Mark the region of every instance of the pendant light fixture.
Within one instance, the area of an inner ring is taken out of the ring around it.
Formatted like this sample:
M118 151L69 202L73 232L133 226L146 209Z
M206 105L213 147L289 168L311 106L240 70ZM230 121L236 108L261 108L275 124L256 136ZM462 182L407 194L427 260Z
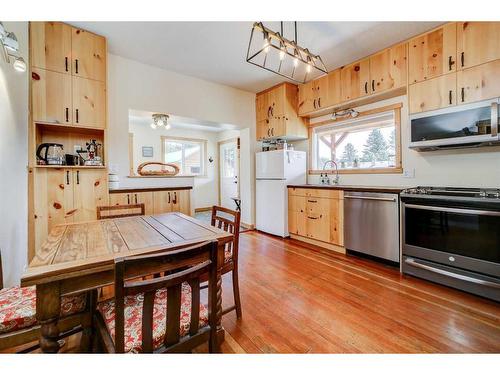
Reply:
M283 22L281 22L281 32L276 32L264 26L262 22L255 22L252 28L250 39L248 47L246 61L250 63L289 79L298 83L303 83L328 73L327 69L320 56L312 54L308 49L302 47L297 44L297 22L294 22L294 40L291 41L283 36Z
M165 114L153 114L152 117L153 122L150 125L152 129L159 129L163 128L166 129L170 129L171 126L168 123L169 116Z

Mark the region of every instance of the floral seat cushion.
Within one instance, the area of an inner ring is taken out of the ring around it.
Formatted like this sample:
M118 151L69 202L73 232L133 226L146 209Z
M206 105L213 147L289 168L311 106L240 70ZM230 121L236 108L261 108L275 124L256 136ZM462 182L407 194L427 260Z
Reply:
M140 352L142 345L142 316L143 302L144 298L143 294L138 294L125 297L125 305L124 309L125 319L125 339L125 352ZM153 348L156 349L162 345L166 335L167 293L167 289L158 289L155 295L153 315ZM182 283L181 305L180 326L180 337L187 336L190 328L191 310L191 289L188 283ZM97 307L102 316L107 329L114 342L115 336L115 301L112 299L99 303ZM200 304L200 310L199 327L205 327L208 323L208 308L204 304Z
M17 287L7 288L0 290L0 334L14 331L30 327L36 325L36 285L29 287ZM86 303L85 294L81 295L62 297L61 302L61 316L64 317L84 310Z

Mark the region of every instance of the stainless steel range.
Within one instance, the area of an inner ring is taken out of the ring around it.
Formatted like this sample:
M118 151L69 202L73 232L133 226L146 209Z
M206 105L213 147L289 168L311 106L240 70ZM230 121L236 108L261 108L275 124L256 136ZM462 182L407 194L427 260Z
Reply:
M403 227L402 242L402 269L405 274L409 274L476 294L495 300L500 302L500 189L433 187L418 187L404 190L401 194Z

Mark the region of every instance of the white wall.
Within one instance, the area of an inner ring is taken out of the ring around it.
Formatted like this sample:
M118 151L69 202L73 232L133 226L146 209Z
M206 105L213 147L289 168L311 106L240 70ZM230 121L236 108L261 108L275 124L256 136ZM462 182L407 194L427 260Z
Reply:
M7 64L2 56L0 60L0 149L2 153L0 160L0 210L3 219L0 228L0 249L2 256L4 283L6 287L18 284L23 270L27 261L27 171L28 156L27 143L28 109L28 73L21 73L14 70L11 64ZM5 29L15 33L19 42L21 55L28 64L28 22L4 22Z
M134 134L134 171L140 163L148 161L162 161L161 149L161 136L180 137L207 140L207 145L206 176L202 176L194 177L194 185L192 193L192 200L191 204L194 209L198 208L207 207L217 204L218 198L217 159L217 147L218 133L216 132L185 129L176 129L172 128L168 130L162 129L158 129L154 130L142 123L139 124L129 123L129 131ZM151 158L142 158L142 146L153 146L155 155ZM212 164L207 160L210 157L214 158Z
M466 187L500 187L500 147L490 147L474 149L467 149L448 151L424 152L417 152L408 148L409 140L409 122L407 100L406 96L404 96L357 108L360 111L366 110L394 103L403 103L402 114L402 154L403 170L415 170L415 178L404 178L402 174L362 174L358 175L344 174L340 176L340 183L350 185L397 186L413 186L420 185ZM317 183L318 175L309 175L309 183ZM308 148L308 144L303 142L297 145L298 149Z
M108 153L109 163L114 165L123 182L128 174L128 133L129 109L153 112L160 112L202 120L234 125L239 129L246 129L245 141L248 145L241 152L247 153L252 152L255 142L255 94L150 66L114 55L108 53ZM253 174L253 155L248 154L249 163L241 171L242 180L248 187L242 190L242 198L246 203L243 207L242 216L252 224L254 215L254 200L255 192ZM214 185L212 190L216 191L218 186Z

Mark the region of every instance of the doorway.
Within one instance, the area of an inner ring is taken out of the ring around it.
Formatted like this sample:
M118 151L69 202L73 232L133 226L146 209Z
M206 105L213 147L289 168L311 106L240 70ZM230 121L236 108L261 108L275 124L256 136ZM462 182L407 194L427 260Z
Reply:
M235 202L235 199L240 199L239 177L240 157L240 141L239 137L218 142L218 155L219 165L218 169L219 181L219 205L226 208L234 210L238 207Z

